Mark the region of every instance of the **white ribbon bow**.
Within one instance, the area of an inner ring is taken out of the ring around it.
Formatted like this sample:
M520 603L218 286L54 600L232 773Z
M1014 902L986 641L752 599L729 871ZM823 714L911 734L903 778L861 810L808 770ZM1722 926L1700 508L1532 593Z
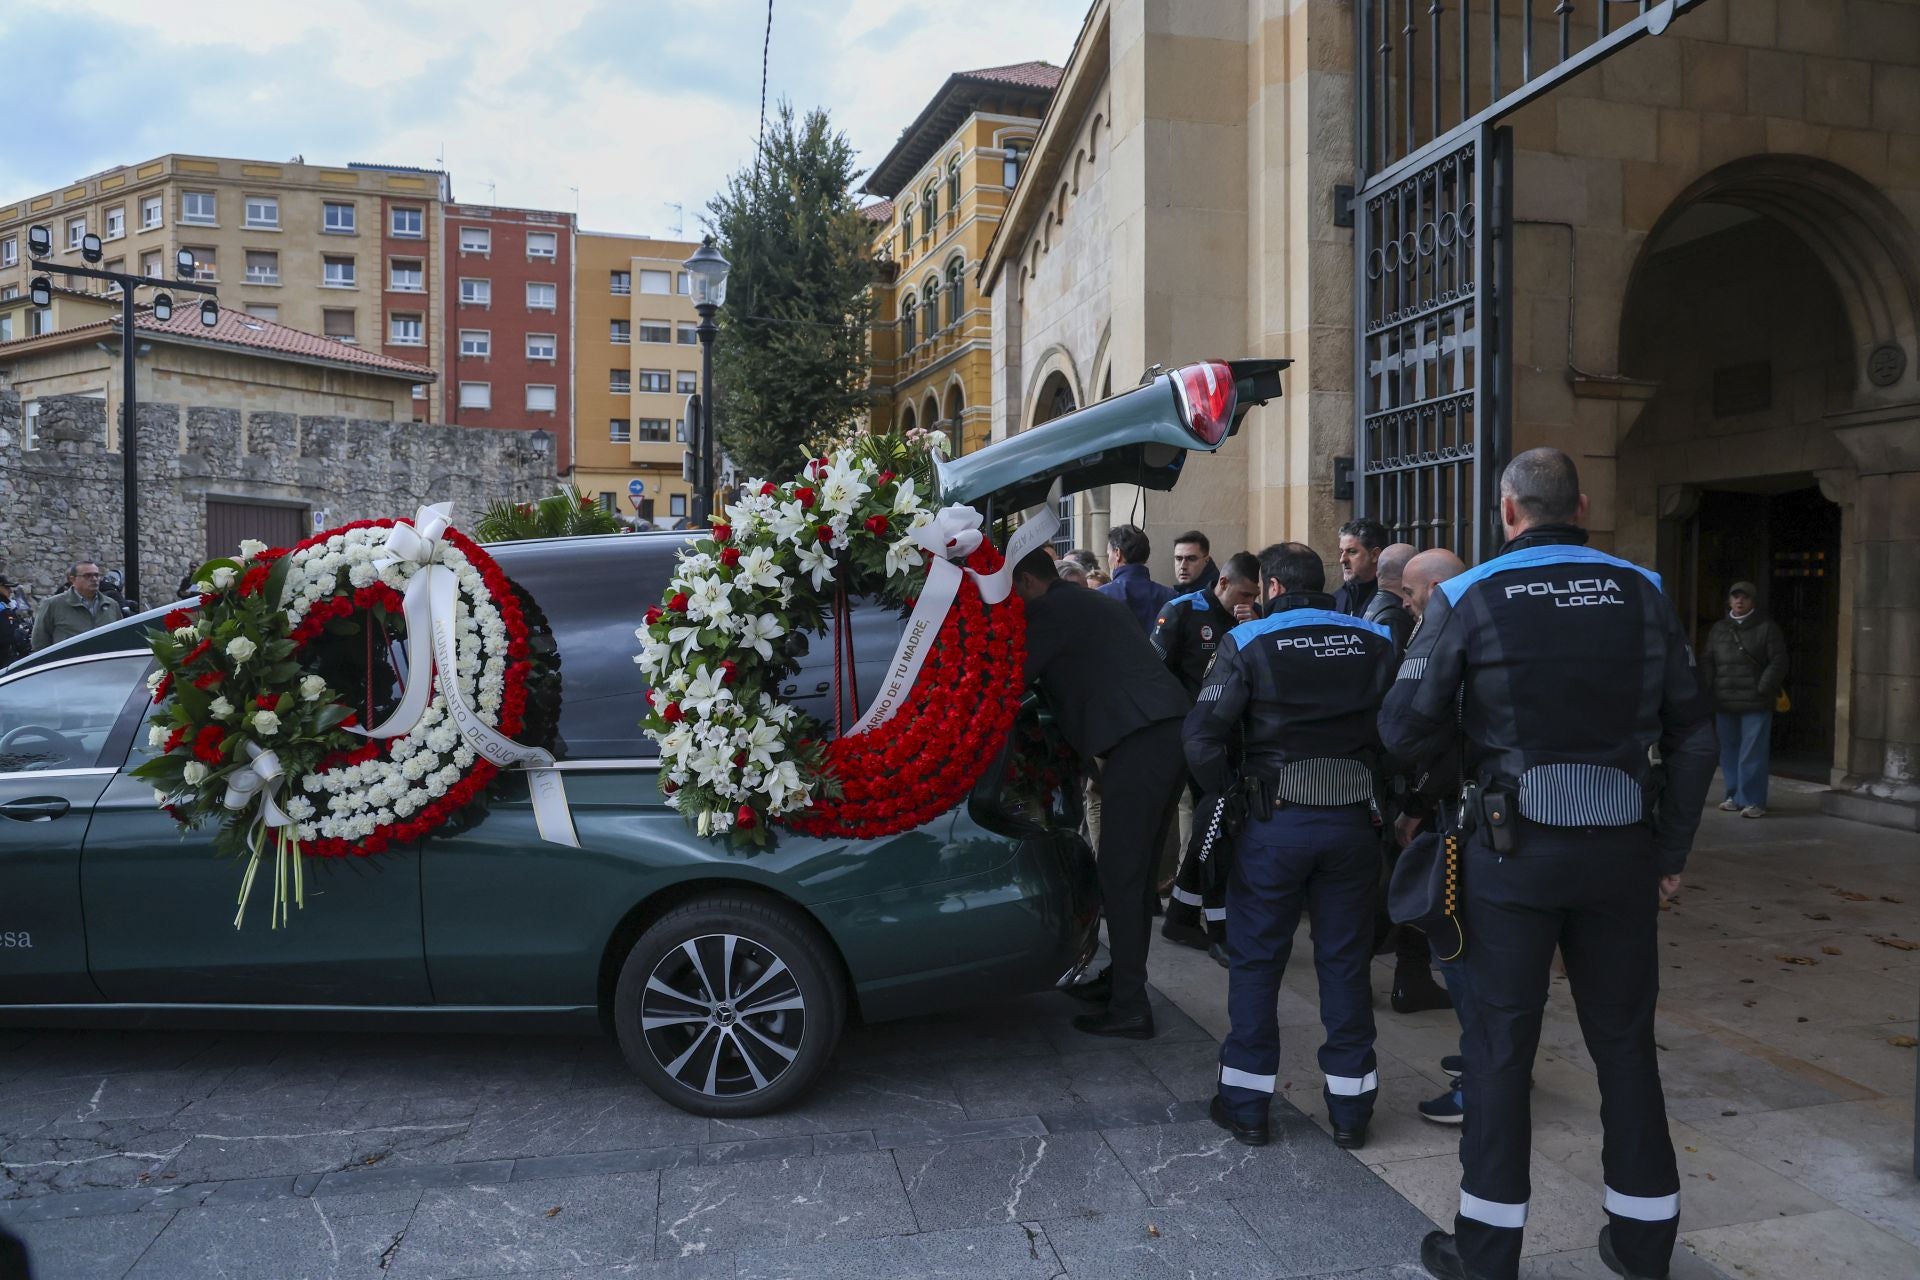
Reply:
M456 577L438 558L451 521L451 503L420 506L412 524L398 523L390 529L383 548L387 554L374 562L376 568L403 561L418 565L404 595L407 677L400 705L378 725L368 728L350 727L348 731L379 740L402 736L417 726L436 686L446 701L451 721L476 754L502 769L524 764L529 776L530 793L539 834L547 841L579 848L562 780L548 751L514 742L484 723L464 698L457 679Z
M938 511L930 522L914 534L916 543L935 556L961 561L971 556L984 540L981 515L969 506L952 505Z
M278 806L277 797L284 780L284 771L276 753L247 740L243 746L250 760L228 776L223 802L227 810L244 810L256 795L261 798L261 822L268 828L290 826L291 818Z

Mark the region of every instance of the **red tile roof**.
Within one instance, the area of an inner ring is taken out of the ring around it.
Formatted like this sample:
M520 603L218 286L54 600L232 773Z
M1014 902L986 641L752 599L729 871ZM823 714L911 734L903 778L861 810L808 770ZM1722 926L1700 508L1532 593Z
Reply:
M1063 68L1053 66L1044 61L1028 61L1019 63L956 73L961 78L1012 84L1024 87L1050 90L1056 88L1063 74Z
M894 201L884 198L861 207L860 212L864 218L876 222L883 222L890 221L894 208Z
M209 328L201 323L198 296L184 293L177 295L171 319L156 321L149 306L142 306L135 315L137 332L193 342L242 348L256 352L355 367L372 374L404 377L417 384L437 381L437 373L427 365L404 360L270 321L222 306L217 324ZM116 317L0 345L0 354L34 345L40 347L62 346L118 331Z

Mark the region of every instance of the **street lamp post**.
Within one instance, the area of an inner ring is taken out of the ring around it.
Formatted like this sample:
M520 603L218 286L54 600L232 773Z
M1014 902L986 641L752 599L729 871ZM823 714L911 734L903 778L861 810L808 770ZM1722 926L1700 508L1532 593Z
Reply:
M720 306L724 304L730 263L717 249L711 236L706 236L699 248L683 264L692 277L692 289L695 307L701 321L697 331L702 347L702 387L696 453L697 459L693 524L697 527L710 525L714 508L716 473L713 407L712 352L718 329L714 318Z
M209 328L218 323L217 288L196 282L197 269L191 251L179 250L176 260L176 281L170 281L99 268L59 264L48 260L52 252L52 229L36 225L29 230L28 249L33 271L56 273L66 277L104 280L117 287L121 296L122 381L121 446L123 461L123 592L128 601L140 600L137 416L135 349L136 288L145 287L160 289L151 302L156 320L170 320L174 303L166 289L209 295L200 305L200 322ZM46 274L34 276L30 285L31 301L37 306L51 305L52 285ZM104 255L100 236L87 233L81 243L81 256L88 264L97 264Z

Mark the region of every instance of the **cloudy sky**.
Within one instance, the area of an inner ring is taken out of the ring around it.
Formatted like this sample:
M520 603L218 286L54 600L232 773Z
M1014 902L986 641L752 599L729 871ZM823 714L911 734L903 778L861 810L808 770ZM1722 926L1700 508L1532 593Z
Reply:
M364 161L448 168L457 199L561 210L578 206L584 228L664 235L679 216L694 234L705 202L752 153L759 114L765 0L212 0L8 0L0 5L0 50L6 51L12 100L32 107L0 136L0 203L46 190L102 169L172 151L329 164ZM767 101L827 107L871 166L952 71L1036 59L1064 64L1086 8L1085 0L774 0Z

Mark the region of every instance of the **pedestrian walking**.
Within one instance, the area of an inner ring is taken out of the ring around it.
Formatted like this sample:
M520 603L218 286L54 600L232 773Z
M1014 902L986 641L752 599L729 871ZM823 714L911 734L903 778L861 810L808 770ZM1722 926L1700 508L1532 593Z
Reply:
M1235 848L1226 901L1230 1031L1221 1048L1218 1085L1209 1116L1242 1144L1266 1143L1280 1054L1276 1000L1303 909L1311 916L1324 1041L1318 1053L1335 1143L1350 1149L1364 1145L1378 1087L1369 976L1380 860L1375 804L1381 753L1375 720L1396 665L1392 642L1383 627L1333 611L1320 554L1298 542L1268 546L1259 556L1265 617L1236 627L1221 644L1185 727L1188 766L1209 794L1242 789L1249 815Z
M67 589L42 601L35 619L32 636L32 646L36 651L120 619L122 614L118 603L101 591L102 571L96 562L82 561L75 564L67 576Z
M1147 563L1151 554L1151 543L1146 533L1135 525L1124 524L1114 527L1109 534L1109 563L1112 580L1099 588L1100 593L1123 601L1131 611L1143 636L1149 634L1160 611L1175 593L1169 588L1152 580Z
M1335 610L1359 618L1378 589L1377 572L1379 556L1389 543L1385 526L1376 520L1362 517L1347 522L1338 528L1338 556L1343 582L1335 594Z
M1467 990L1455 994L1464 1034L1465 1103L1460 1204L1453 1234L1435 1231L1423 1242L1422 1262L1440 1280L1516 1278L1530 1195L1530 1080L1555 947L1560 949L1601 1094L1606 1225L1598 1240L1602 1260L1619 1275L1666 1276L1677 1232L1680 1183L1666 1120L1653 1032L1659 977L1657 902L1677 891L1714 766L1713 719L1676 616L1653 572L1585 546L1587 505L1573 461L1556 449L1534 449L1516 456L1500 478L1500 513L1507 541L1496 558L1438 585L1379 719L1386 749L1421 768L1461 751L1466 833L1458 886ZM1664 777L1649 766L1657 745Z
M1222 640L1235 626L1258 617L1259 561L1251 553L1241 552L1230 557L1224 572L1217 572L1211 588L1199 588L1172 599L1158 617L1150 640L1156 652L1192 699L1197 697L1204 675ZM1161 930L1163 938L1208 952L1224 946L1224 883L1217 885L1200 867L1198 834L1204 834L1204 824L1195 817L1209 812L1212 801L1190 777L1178 804L1179 847L1183 852ZM1185 534L1175 550L1193 544Z
M1210 541L1205 533L1198 530L1190 530L1177 536L1174 542L1174 576L1176 592L1185 593L1210 590L1220 576L1220 571L1210 556Z
M1788 652L1782 628L1757 608L1754 583L1739 580L1728 589L1729 614L1712 626L1702 658L1703 680L1716 713L1725 798L1719 808L1756 820L1767 813L1771 731L1775 712L1785 710L1784 682L1788 673Z
M14 595L14 583L4 575L0 575L0 668L30 653L32 645L32 620L25 607Z
M1099 761L1102 793L1113 798L1098 824L1097 869L1112 962L1104 974L1069 993L1106 1006L1074 1018L1074 1027L1088 1034L1146 1039L1155 1033L1145 987L1151 914L1150 879L1154 859L1172 823L1177 792L1183 781L1180 740L1188 698L1139 630L1128 624L1132 616L1124 602L1061 582L1051 558L1036 550L1015 565L1014 587L1026 603L1026 676L1037 682L1063 736L1083 760Z

